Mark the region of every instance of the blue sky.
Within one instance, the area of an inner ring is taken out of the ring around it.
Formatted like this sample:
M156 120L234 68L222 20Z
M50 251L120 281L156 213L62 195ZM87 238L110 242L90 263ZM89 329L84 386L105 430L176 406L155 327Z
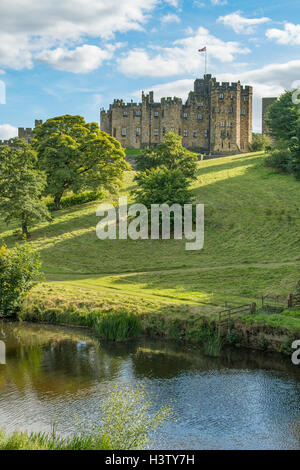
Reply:
M139 99L142 90L154 90L156 99L166 96L179 96L184 99L192 86L193 80L204 74L204 56L196 52L200 47L208 46L208 71L220 80L233 81L240 79L242 83L254 86L254 130L260 130L261 97L266 96L277 96L284 91L300 85L300 0L277 1L196 0L50 0L0 0L0 85L4 83L6 88L6 104L0 91L0 138L8 138L16 134L16 127L32 127L34 119L44 119L63 114L81 114L89 121L99 121L99 107L107 107L114 98Z

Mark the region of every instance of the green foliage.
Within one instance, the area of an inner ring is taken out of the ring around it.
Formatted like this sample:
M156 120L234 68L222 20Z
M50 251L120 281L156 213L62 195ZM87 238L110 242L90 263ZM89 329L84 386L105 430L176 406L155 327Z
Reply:
M12 249L8 249L4 244L0 249L0 314L5 315L15 315L21 304L26 294L34 285L37 278L40 274L40 268L39 255L27 244L19 245Z
M167 169L165 166L160 168L154 168L138 174L135 179L137 183L137 187L132 193L135 197L136 202L143 204L150 209L151 204L166 204L171 205L175 203L183 205L191 202L191 193L188 188L189 186L189 182L180 169Z
M136 170L142 172L160 167L164 167L169 170L173 170L180 169L182 173L186 178L195 179L197 171L197 162L198 160L196 154L189 151L182 146L182 138L171 132L166 135L165 140L158 145L155 149L146 149L138 158L136 162Z
M263 134L253 133L252 141L249 145L249 151L252 152L262 151L266 149L267 147L271 147L272 145L272 140L267 135Z
M273 137L278 141L289 142L292 137L296 136L296 129L300 114L300 107L293 103L292 98L293 92L285 92L280 98L280 99L271 105L268 111L268 115L267 124L271 132Z
M150 414L151 402L148 401L142 388L132 389L124 384L122 388L116 387L113 391L109 391L109 397L102 403L102 421L100 425L94 423L87 428L77 423L78 431L69 437L63 438L57 434L56 425L52 425L52 431L48 433L23 433L16 431L10 435L6 435L4 431L0 431L0 450L134 450L147 448L150 434L163 424L166 420L172 417L172 410L168 407L163 407L152 415Z
M125 311L118 312L120 313L113 312L104 314L98 317L95 323L94 327L97 334L106 339L110 340L121 341L138 336L141 330L140 318L136 315Z
M15 220L21 225L23 235L28 236L28 227L39 220L50 220L49 213L45 204L41 198L43 192L46 185L46 178L43 172L36 169L37 159L36 153L32 149L23 139L11 139L11 146L0 146L0 212L7 224Z
M285 149L281 148L283 149L276 149L272 150L270 154L266 157L265 162L266 167L271 167L277 170L285 172L289 172L291 167L292 158L292 154L290 150L289 149Z
M172 416L172 410L168 407L164 407L150 416L151 402L146 399L145 391L139 386L135 391L126 385L121 387L117 387L110 393L108 399L102 404L103 414L103 427L105 430L105 437L109 441L111 448L121 450L144 449L148 446L150 430L152 432L162 425L164 421Z
M97 123L86 123L83 117L67 115L50 119L34 130L35 137L33 145L38 154L40 168L47 173L47 192L54 197L57 208L65 191L71 190L75 193L85 190L97 191L99 189L105 189L112 192L119 188L124 172L129 166L124 159L125 155L124 150L119 142L111 136L100 130Z
M61 198L59 205L59 207L56 206L53 200L45 202L49 210L52 211L63 209L77 205L79 205L98 200L104 197L104 194L100 192L94 192L88 191L90 192L85 192L78 194L74 194L67 196Z

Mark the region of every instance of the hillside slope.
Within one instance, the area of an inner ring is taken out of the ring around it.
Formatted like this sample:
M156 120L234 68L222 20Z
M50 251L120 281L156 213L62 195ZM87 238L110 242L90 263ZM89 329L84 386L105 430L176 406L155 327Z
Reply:
M38 226L32 232L32 243L41 254L45 276L52 289L64 289L78 296L78 288L93 295L111 297L118 295L119 301L124 297L133 299L141 304L145 301L179 302L214 308L224 304L225 300L232 301L259 300L262 295L268 293L287 293L294 290L300 275L300 185L292 176L278 174L262 165L263 156L259 154L249 154L199 162L199 174L194 186L196 201L205 204L205 249L198 251L185 251L185 241L166 240L152 241L113 240L101 241L96 238L95 229L98 220L95 213L98 203L92 203L57 212L52 223ZM1 237L10 247L17 240L13 235L13 229L9 230L1 224ZM134 173L127 173L125 193L132 189Z

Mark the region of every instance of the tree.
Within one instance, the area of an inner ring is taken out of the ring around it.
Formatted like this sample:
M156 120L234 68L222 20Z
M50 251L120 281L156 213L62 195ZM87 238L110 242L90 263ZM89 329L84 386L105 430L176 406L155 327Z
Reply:
M40 267L39 254L32 249L27 243L23 245L18 245L12 249L8 249L4 244L0 248L0 313L6 315L15 315L16 311L20 306L26 293L33 287L37 278L40 274Z
M182 138L171 132L166 135L165 140L158 145L156 149L146 149L145 152L136 159L136 167L137 171L143 171L164 166L166 169L171 170L180 169L183 174L186 178L195 179L197 170L197 163L198 159L195 154L189 151L182 146Z
M15 219L19 222L22 228L22 234L27 237L29 235L28 230L29 226L38 221L47 219L51 220L46 206L41 197L46 185L46 179L45 174L41 171L36 169L37 159L36 152L22 139L15 138L10 141L10 145L0 147L0 212L8 224Z
M249 145L249 151L254 152L264 150L268 147L272 147L272 141L270 137L264 134L254 133L253 134L252 142Z
M183 205L191 202L191 192L188 190L189 182L180 169L170 169L163 167L159 168L153 168L144 172L139 173L136 178L137 184L137 188L133 192L136 202L143 204L148 208L150 208L152 204L167 204L171 206L172 204L177 203Z
M278 141L289 142L291 138L296 136L296 130L300 115L300 107L293 103L292 96L294 92L285 92L280 98L280 99L271 105L268 111L268 115L267 124L271 132L273 137Z
M100 130L97 123L86 123L83 117L66 115L53 118L48 120L34 130L34 136L33 145L38 154L39 167L47 173L47 192L54 197L54 201L57 208L65 191L71 190L75 193L88 189L95 190L102 188L113 192L119 185L125 170L130 168L124 158L125 154L121 145L117 140Z

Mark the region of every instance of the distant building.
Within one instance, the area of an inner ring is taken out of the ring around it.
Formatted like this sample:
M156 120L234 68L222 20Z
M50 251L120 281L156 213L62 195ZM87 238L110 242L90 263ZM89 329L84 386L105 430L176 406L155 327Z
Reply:
M268 111L271 105L279 99L276 97L271 97L269 98L263 98L262 101L262 133L271 137L272 137L269 129L266 122L268 118Z
M18 128L18 137L21 138L25 139L27 143L31 143L31 141L33 137L33 129L31 128ZM9 140L0 140L0 145L7 145L9 144ZM35 120L35 127L36 127L42 124L44 122L41 120Z
M162 98L160 102L154 102L153 91L146 95L142 92L142 103L126 103L122 100L114 100L107 111L101 109L100 120L101 129L119 140L124 147L135 148L141 148L149 146L155 146L163 140L165 133L174 132L182 137L183 146L197 152L210 153L236 153L247 150L249 144L252 140L252 113L253 89L249 86L242 86L239 82L231 84L227 82L219 83L210 74L206 74L203 79L196 79L194 83L194 90L189 93L187 101L183 104L181 98Z

